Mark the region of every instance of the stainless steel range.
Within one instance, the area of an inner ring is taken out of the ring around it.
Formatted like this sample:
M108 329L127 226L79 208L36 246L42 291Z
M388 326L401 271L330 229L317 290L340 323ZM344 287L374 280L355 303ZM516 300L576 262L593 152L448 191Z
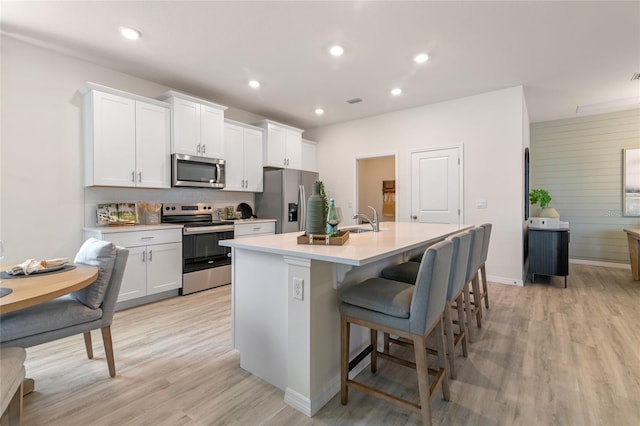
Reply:
M217 215L211 205L204 203L178 203L174 204L163 204L162 211L162 223L183 224L183 287L180 294L184 295L231 283L231 255L230 248L220 246L218 241L234 238L234 229L233 222L214 220Z

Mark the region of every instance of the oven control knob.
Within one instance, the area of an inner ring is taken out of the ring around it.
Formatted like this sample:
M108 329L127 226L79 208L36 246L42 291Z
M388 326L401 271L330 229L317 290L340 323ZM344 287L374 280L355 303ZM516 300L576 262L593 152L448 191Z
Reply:
M169 211L167 210L170 210L170 208L171 207L167 206L166 205L165 210Z
M171 210L175 210L176 208L177 207L173 206L172 205Z

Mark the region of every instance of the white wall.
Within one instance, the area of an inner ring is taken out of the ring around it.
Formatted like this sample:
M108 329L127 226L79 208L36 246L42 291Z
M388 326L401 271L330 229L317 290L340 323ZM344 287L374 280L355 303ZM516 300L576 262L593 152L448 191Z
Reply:
M396 153L398 160L398 178L396 184L396 216L398 221L408 221L410 217L410 152L428 147L440 147L464 144L464 223L473 224L494 223L486 271L492 280L514 284L522 284L523 235L522 230L524 209L523 172L523 154L525 139L528 128L522 87L515 87L451 101L434 104L306 131L304 135L318 142L318 162L321 178L338 205L347 206L354 197L354 158L364 155ZM487 209L475 209L477 199L487 199ZM345 207L343 215L354 213Z
M169 88L6 37L1 37L1 92L0 230L6 253L3 264L22 261L27 258L73 257L82 242L82 230L85 220L85 194L87 204L117 201L205 201L220 205L235 205L241 202L253 203L253 194L174 189L167 190L115 189L83 189L83 146L81 122L81 97L77 91L85 82L90 81L155 99ZM231 108L225 112L226 116L241 121L259 120L263 117Z

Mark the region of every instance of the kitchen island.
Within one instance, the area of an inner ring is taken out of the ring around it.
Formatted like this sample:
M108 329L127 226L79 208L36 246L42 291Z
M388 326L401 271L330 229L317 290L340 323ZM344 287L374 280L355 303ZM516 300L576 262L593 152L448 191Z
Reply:
M465 225L382 222L380 232L351 233L349 238L343 246L309 245L297 245L298 232L221 241L220 244L232 248L233 265L232 274L232 293L233 337L234 347L240 351L240 366L284 391L286 403L311 417L338 392L340 387L339 355L340 351L339 306L338 294L345 288L377 275L387 265L403 262L432 244L470 226ZM351 332L351 353L359 352L368 340L368 331L354 327Z

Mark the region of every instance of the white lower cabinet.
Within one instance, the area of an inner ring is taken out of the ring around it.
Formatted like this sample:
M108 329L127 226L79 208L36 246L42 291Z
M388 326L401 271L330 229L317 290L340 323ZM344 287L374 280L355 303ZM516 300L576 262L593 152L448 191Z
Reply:
M245 222L236 222L234 225L234 238L239 238L253 236L272 234L275 234L275 221L262 221L258 222L250 221Z
M117 245L129 249L129 256L117 302L127 301L153 295L180 288L182 287L182 230L177 228L166 230L147 230L119 232L109 232L109 228L101 229L93 228L85 231L85 238L92 237L112 242Z

